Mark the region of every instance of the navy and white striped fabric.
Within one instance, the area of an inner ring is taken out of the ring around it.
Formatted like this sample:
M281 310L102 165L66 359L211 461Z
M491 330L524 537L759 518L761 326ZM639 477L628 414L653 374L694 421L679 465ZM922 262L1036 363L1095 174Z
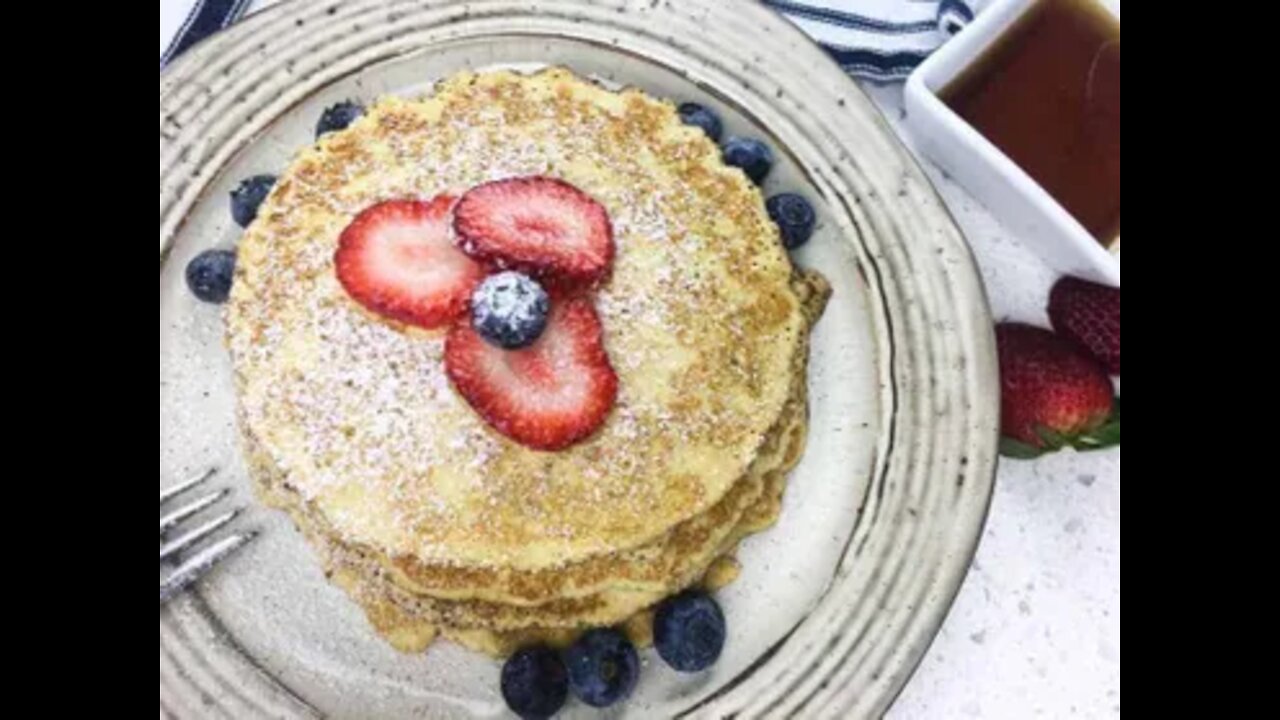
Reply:
M849 72L860 77L886 82L903 80L933 52L972 21L985 0L762 0L768 5L782 13L822 45Z
M760 0L786 16L826 48L847 71L861 77L884 82L903 80L934 51L973 20L976 13L988 0ZM161 69L175 57L205 38L237 21L251 4L251 0L196 0L185 22L161 55ZM270 4L271 0L257 0L257 6Z
M185 21L160 58L161 69L173 59L202 40L234 23L242 16L250 4L251 0L197 0L192 7Z

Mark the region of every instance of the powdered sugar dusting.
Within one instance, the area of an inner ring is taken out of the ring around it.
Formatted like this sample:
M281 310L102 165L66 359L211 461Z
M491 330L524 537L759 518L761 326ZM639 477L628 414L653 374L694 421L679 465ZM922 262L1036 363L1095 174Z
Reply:
M240 386L241 418L297 492L323 510L343 537L440 563L539 565L610 550L618 538L650 538L715 502L741 475L786 399L786 381L762 397L761 375L787 376L793 349L773 352L774 340L743 330L745 321L766 310L754 292L789 292L790 266L775 244L757 191L719 168L713 145L681 128L671 108L637 96L594 96L580 84L565 85L598 100L592 103L562 90L535 97L522 84L482 80L445 83L446 99L419 103L384 100L348 132L332 136L300 158L282 180L242 245L242 270L228 314L229 340ZM453 391L444 368L444 335L410 331L369 315L346 297L333 275L333 256L341 230L363 209L387 199L458 194L485 182L534 175L562 178L595 198L610 212L617 248L614 273L595 298L621 385L617 409L597 438L560 454L534 453L509 442L490 429ZM752 290L738 298L720 291L729 277Z

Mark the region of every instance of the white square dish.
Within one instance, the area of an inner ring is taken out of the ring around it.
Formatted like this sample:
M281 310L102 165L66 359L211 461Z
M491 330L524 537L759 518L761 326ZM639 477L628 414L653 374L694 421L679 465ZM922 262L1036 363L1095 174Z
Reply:
M922 65L907 82L906 95L908 123L922 151L953 176L1011 230L1055 269L1067 274L1117 286L1121 283L1120 243L1118 237L1113 251L1106 248L1034 179L940 98L940 93L983 57L1015 24L1036 6L1041 0L998 0L980 18ZM1119 21L1121 0L1098 0Z

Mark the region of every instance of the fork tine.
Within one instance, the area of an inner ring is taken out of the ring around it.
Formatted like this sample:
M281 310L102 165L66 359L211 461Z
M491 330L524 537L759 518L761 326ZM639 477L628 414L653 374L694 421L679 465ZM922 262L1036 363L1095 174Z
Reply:
M181 565L169 578L160 584L160 604L163 605L196 582L214 567L220 561L246 545L257 537L257 533L251 532L232 536L206 548Z
M209 480L217 474L217 469L211 469L202 475L192 479L173 488L160 493L160 504L162 505L185 493Z
M180 523L212 506L228 496L231 490L224 489L208 495L166 516L160 520L160 534L163 535L173 529Z
M160 562L164 562L184 550L208 537L209 535L230 523L242 512L238 509L218 517L164 545L160 549Z

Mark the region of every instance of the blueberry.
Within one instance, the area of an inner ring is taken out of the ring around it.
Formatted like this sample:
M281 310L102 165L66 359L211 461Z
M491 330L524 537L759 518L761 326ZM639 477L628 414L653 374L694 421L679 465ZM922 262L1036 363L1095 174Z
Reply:
M762 184L772 170L775 161L773 153L769 146L758 140L749 138L731 137L725 144L723 149L725 162L730 166L740 168L757 184Z
M794 194L782 194L769 199L767 203L768 212L780 229L786 247L792 250L802 247L812 238L817 222L816 212L810 202L804 197Z
M492 276L485 280L472 296L472 321L474 329L491 344L510 351L528 347L538 340L546 329L550 307L549 296L543 287L527 276L514 272L507 272Z
M344 101L329 107L323 113L317 125L316 132L316 139L320 138L327 134L344 130L365 114L365 107L353 101Z
M721 609L714 599L704 594L689 592L666 601L657 611L654 626L654 638L656 649L665 662L678 672L695 673L708 669L719 659L726 643L726 621Z
M569 684L567 672L558 654L546 648L525 649L512 657L504 667L501 680L503 696L509 708L523 720L548 720L561 710L568 698Z
M701 105L694 103L685 103L679 107L678 111L682 121L687 125L699 127L715 142L720 142L723 134L723 124L721 118L713 111Z
M233 282L237 256L232 252L220 250L210 250L199 255L190 262L186 269L186 281L192 293L201 301L214 304L224 304L229 297Z
M231 194L231 210L233 218L237 224L244 228L248 227L256 218L261 205L269 195L277 180L273 175L258 175L243 181Z
M639 681L640 663L638 654L631 642L617 630L595 630L585 635L567 651L566 658L570 687L576 697L587 705L597 708L607 708L629 698Z

